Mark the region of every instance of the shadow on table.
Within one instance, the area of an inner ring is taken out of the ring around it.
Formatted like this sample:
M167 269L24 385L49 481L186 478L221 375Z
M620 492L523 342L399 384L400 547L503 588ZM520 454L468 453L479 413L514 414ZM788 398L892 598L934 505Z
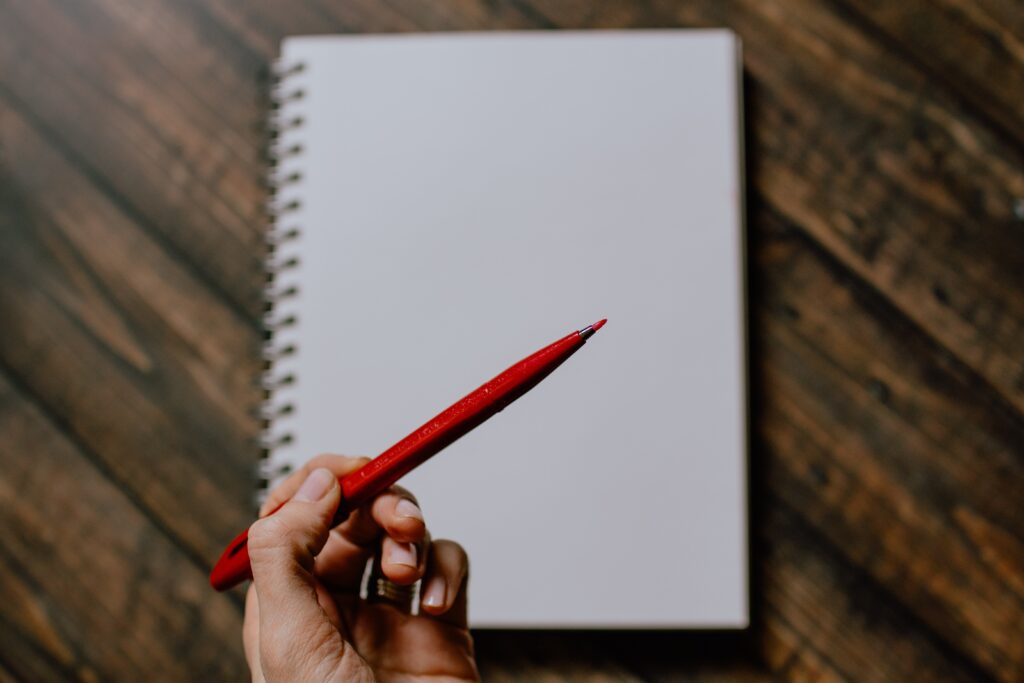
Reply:
M518 678L528 674L532 671L577 676L591 672L608 676L616 672L633 674L645 679L677 676L682 673L725 674L730 681L745 668L755 672L757 659L754 635L751 631L533 631L487 630L474 632L479 664L486 680L500 678L502 673L513 671Z

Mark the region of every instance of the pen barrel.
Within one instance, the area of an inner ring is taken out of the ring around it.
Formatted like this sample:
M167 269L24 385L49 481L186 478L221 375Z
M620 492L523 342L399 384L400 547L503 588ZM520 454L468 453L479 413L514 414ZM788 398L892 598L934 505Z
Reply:
M343 477L341 482L345 510L354 509L393 484L403 476L478 426L531 389L551 373L586 342L576 331L520 361L464 397L404 438L358 470Z

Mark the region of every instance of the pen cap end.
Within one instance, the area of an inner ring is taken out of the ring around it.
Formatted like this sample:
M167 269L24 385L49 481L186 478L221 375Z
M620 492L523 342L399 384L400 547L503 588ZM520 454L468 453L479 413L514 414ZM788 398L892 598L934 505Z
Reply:
M247 548L247 529L241 533L229 544L213 569L209 577L211 586L218 591L225 591L251 577L251 570Z

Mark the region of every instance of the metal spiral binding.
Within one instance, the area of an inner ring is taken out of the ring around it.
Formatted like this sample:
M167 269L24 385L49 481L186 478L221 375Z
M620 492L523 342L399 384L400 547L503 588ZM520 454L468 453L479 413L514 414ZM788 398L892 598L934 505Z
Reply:
M268 104L266 160L267 167L266 180L268 195L266 205L267 225L263 263L263 316L264 344L262 350L263 368L259 381L263 399L258 413L261 429L256 505L261 503L271 485L290 471L289 465L275 463L274 454L294 441L294 435L289 429L289 420L297 409L288 392L299 380L292 366L298 349L293 330L299 322L291 304L301 291L295 271L301 265L294 246L302 238L302 229L294 220L302 205L299 188L303 179L302 170L298 167L304 148L300 133L305 120L300 109L305 95L300 76L307 70L304 63L284 64L278 59L271 66L266 84Z

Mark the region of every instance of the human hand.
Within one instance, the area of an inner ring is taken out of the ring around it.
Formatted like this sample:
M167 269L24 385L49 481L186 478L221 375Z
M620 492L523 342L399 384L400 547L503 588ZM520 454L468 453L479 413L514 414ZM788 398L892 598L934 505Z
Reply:
M393 487L353 513L333 530L329 527L340 502L341 493L337 478L364 465L367 459L324 454L310 461L273 491L248 533L248 549L254 578L246 599L243 639L253 681L272 683L276 681L479 681L466 614L468 563L464 550L454 541L431 541L415 498L401 487ZM367 561L376 556L385 579L405 587L422 578L419 615L410 615L390 604L361 600L358 593ZM271 516L264 516L286 499L287 503Z

